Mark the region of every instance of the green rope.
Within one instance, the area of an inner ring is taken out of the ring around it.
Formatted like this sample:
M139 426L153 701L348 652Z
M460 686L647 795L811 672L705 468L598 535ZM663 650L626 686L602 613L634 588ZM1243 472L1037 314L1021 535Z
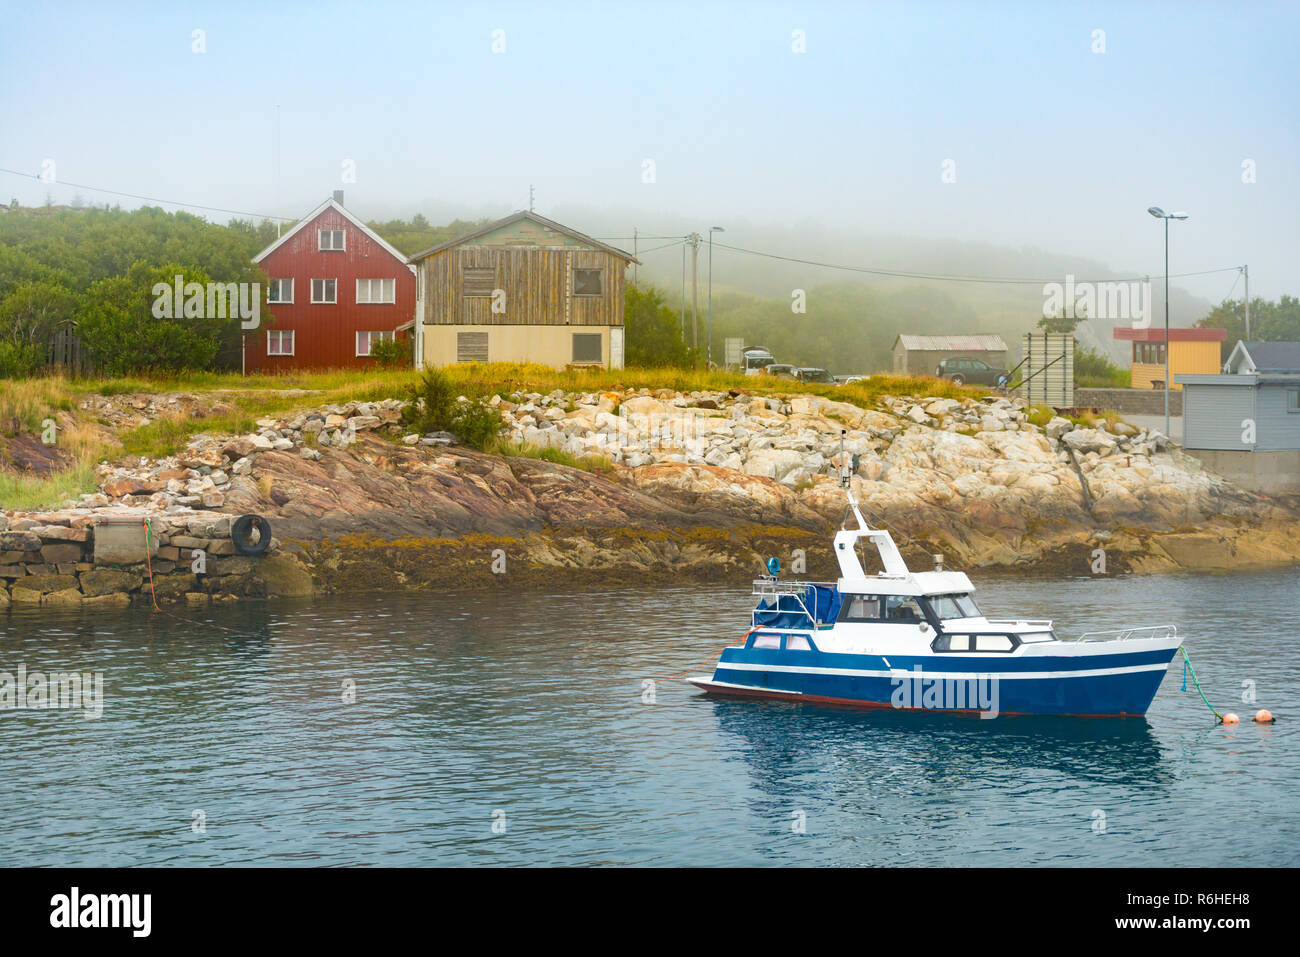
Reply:
M1213 712L1220 723L1224 720L1222 715L1213 707L1206 697L1201 687L1193 666L1191 665L1190 658L1184 646L1180 646L1180 650L1184 658L1185 668L1190 671L1194 684L1200 696L1208 708Z

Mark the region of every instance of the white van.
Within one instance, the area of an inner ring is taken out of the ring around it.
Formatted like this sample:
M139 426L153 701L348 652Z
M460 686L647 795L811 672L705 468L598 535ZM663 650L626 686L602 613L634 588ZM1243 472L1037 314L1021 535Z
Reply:
M762 347L751 347L744 350L742 355L743 361L743 370L745 375L759 375L766 367L776 363L774 356L766 349Z

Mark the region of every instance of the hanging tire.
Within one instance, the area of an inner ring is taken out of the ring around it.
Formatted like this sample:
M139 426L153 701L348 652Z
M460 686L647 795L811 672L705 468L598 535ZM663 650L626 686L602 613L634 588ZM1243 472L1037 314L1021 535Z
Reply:
M266 552L271 542L271 528L269 522L260 515L248 514L235 519L231 527L231 537L237 553L248 556L260 556Z

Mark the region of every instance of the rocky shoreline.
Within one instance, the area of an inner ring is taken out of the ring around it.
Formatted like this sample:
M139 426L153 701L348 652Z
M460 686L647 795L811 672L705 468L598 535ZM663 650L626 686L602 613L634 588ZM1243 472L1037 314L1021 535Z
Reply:
M844 455L856 493L873 519L891 530L915 568L941 553L950 567L1068 575L1237 570L1300 562L1300 517L1290 504L1244 491L1206 470L1158 433L1100 422L1088 427L1057 416L1039 426L1018 399L885 396L871 409L810 395L647 391L568 393L492 395L505 424L502 436L529 455L494 455L461 448L448 433L410 434L402 424L403 401L353 402L257 420L258 432L237 436L198 433L178 455L129 465L100 465L97 491L54 511L0 514L0 604L105 604L157 598L193 601L392 588L486 588L704 580L746 581L773 554L798 575L835 577L826 535L843 517L844 499L832 474ZM161 550L151 563L102 560L94 554L97 527L148 517ZM236 555L228 536L231 518L248 512L268 518L275 536L266 558ZM196 403L193 396L95 398L96 410L122 421ZM538 457L545 455L600 466L589 470ZM194 550L204 551L207 568L193 571Z

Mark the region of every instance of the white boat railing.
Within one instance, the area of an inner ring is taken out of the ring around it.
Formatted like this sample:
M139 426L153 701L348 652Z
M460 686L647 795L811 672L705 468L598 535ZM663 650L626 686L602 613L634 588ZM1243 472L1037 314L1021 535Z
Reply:
M1178 638L1177 626L1173 624L1133 626L1123 628L1090 632L1085 633L1072 640L1080 642L1120 641L1138 639L1167 638Z
M764 609L756 607L751 614L751 627L759 627L756 619L760 612L773 613L778 611L779 600L780 596L794 596L800 609L786 609L786 613L802 614L814 624L819 624L815 616L807 607L804 597L809 586L816 585L824 587L834 587L835 583L829 582L810 582L764 578L754 580L752 594L762 599L769 599L772 604L771 608Z

